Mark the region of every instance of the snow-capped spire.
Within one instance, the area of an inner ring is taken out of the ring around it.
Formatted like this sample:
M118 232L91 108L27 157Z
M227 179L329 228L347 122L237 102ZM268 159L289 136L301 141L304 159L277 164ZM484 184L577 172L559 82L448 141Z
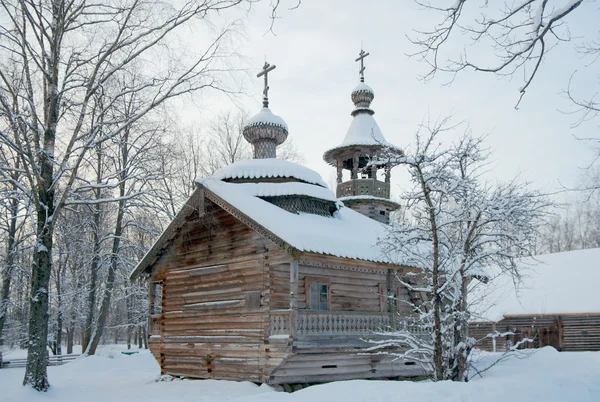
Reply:
M360 61L360 68L359 73L361 78L360 79L361 82L364 82L364 72L365 68L364 63L364 58L365 58L370 55L362 49L360 50L359 57L354 61Z
M361 49L359 56L355 61L360 61L360 67L359 71L360 77L360 82L353 90L351 94L351 98L355 106L355 110L351 113L353 117L360 113L367 113L373 116L374 111L370 109L370 105L374 98L374 92L371 87L364 83L364 72L366 68L364 65L364 59L370 54Z
M364 58L370 54L361 50L355 61L360 61L360 83L352 90L351 97L355 107L351 114L353 119L344 139L341 144L325 152L323 157L325 161L337 168L337 197L343 200L345 205L378 221L389 224L389 213L398 208L398 204L390 200L390 171L394 164L390 162L384 157L380 157L386 150L391 149L401 152L398 148L387 142L373 116L375 112L369 107L374 98L374 91L364 81ZM343 170L350 170L350 180L343 181Z
M257 78L258 77L264 76L264 80L263 101L263 106L264 108L268 108L268 92L269 88L268 83L268 73L276 68L275 64L271 66L268 62L265 61L265 63L263 67L263 70L257 74Z
M268 107L269 103L268 98L268 73L277 67L266 62L257 77L264 76L263 107L257 114L248 120L243 130L243 134L245 138L253 147L254 159L276 158L276 147L284 142L288 135L288 128L286 123L281 117L274 115Z

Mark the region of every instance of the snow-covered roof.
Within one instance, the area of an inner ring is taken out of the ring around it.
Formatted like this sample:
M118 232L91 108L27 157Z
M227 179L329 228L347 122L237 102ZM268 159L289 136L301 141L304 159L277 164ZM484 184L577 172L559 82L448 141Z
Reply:
M246 216L291 246L300 251L331 255L340 257L390 263L378 245L379 239L386 235L386 226L346 207L342 207L330 217L303 213L299 214L292 213L278 207L255 196L255 189L251 186L240 185L239 183L230 183L210 178L199 181L205 188Z
M478 321L485 320L500 321L504 315L539 314L600 313L600 298L598 294L598 284L600 284L600 248L536 256L535 260L529 259L522 263L523 279L516 289L511 278L499 277L486 285L478 284L474 291L473 298L475 314L473 320Z
M277 126L284 128L287 133L288 127L284 120L279 116L273 114L269 108L263 107L258 113L250 118L246 123L245 127L251 127L259 124L263 124Z
M360 113L355 115L344 139L340 146L357 145L385 145L383 146L391 145L385 139L380 129L372 115L368 113Z
M297 182L273 183L266 183L236 183L236 189L253 196L258 197L271 197L297 195L320 199L328 201L337 202L337 199L331 190L317 185ZM203 185L207 179L198 179L197 182Z
M374 96L374 92L372 88L368 85L363 82L359 82L356 87L352 90L352 93L363 92L371 92Z
M318 185L327 188L326 184L317 172L301 165L287 161L271 158L265 159L255 159L239 161L225 167L217 171L212 177L223 180L232 179L247 179L270 178L294 178L301 181Z

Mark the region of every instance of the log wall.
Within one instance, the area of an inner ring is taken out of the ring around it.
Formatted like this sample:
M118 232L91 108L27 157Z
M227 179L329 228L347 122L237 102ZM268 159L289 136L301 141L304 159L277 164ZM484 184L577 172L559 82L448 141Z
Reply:
M152 281L163 281L163 306L160 318L160 333L152 335L150 346L160 364L162 374L191 377L262 381L270 365L277 365L286 354L279 356L277 351L271 352L264 341L268 324L270 258L279 263L289 258L279 248L215 205L207 201L205 215L201 216L196 212L191 215L173 241L154 265Z
M483 339L488 334L493 333L494 329L501 333L511 332L513 334L496 337L496 351L503 352L509 347L526 338L534 340L523 344L519 348L534 348L546 346L552 346L561 351L600 351L600 313L592 314L584 314L542 315L529 315L507 316L502 320L496 323L486 322L471 323L469 328L471 336L481 340L476 347L488 351L493 351L492 338Z

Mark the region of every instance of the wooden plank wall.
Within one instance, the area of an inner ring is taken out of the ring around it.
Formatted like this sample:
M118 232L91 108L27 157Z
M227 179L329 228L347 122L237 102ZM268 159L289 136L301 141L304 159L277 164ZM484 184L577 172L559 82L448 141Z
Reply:
M554 343L556 348L563 351L600 351L600 314L567 314L563 315L533 315L509 316L496 323L496 329L500 332L515 332L519 335L508 335L497 339L496 348L498 352L506 351L508 341L513 344L525 337L534 338L536 341L523 347L533 347L544 346ZM479 322L470 324L470 334L478 339L492 332L492 323L485 323ZM490 339L479 343L477 347L484 350L493 351L493 346Z
M380 284L385 288L387 269L370 268L368 263L360 267L355 266L356 262L351 265L344 265L334 259L325 258L301 263L299 268L298 295L306 295L305 282L305 277L324 277L330 279L331 311L368 311L377 312L381 311L381 305ZM306 298L298 298L298 309L308 309Z
M282 260L282 253L278 246L263 238L224 210L207 201L205 217L200 218L196 212L188 218L187 222L164 253L155 264L153 281L163 280L163 306L160 338L156 336L151 337L150 347L160 363L163 374L201 378L212 378L261 381L269 365L268 358L274 358L273 364L278 364L287 354L277 355L277 351L271 352L265 346L264 340L268 329L269 279L269 258Z
M600 314L592 314L586 315L583 314L579 315L566 315L562 316L563 351L600 351Z
M381 311L380 296L380 285L386 290L387 270L386 265L367 262L358 266L355 261L344 263L344 259L322 256L313 256L309 259L304 258L299 267L298 288L298 309L307 309L305 277L322 277L330 279L331 293L331 311ZM289 262L282 264L271 264L271 309L289 309ZM404 287L399 296L405 300L409 298L408 291ZM407 309L408 303L400 303L401 309Z

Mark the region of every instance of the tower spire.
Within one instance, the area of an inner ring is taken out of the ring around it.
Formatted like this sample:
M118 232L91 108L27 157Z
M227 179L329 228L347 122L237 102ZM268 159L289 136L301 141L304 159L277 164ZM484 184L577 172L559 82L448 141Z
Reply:
M359 72L360 76L360 81L363 82L364 82L364 72L365 68L364 63L364 59L370 54L361 49L360 54L359 52L359 57L355 60L356 62L360 61L360 68Z
M265 61L263 68L257 75L257 77L264 76L263 107L259 112L248 120L243 129L243 137L253 146L254 159L276 158L276 148L285 141L288 135L288 127L284 120L280 117L273 114L269 108L268 93L269 88L268 81L268 73L277 67Z
M268 92L269 88L268 83L268 73L276 68L275 64L271 66L266 60L262 70L262 71L257 74L257 78L258 77L264 76L264 80L263 101L263 107L268 108L269 101L268 100Z

